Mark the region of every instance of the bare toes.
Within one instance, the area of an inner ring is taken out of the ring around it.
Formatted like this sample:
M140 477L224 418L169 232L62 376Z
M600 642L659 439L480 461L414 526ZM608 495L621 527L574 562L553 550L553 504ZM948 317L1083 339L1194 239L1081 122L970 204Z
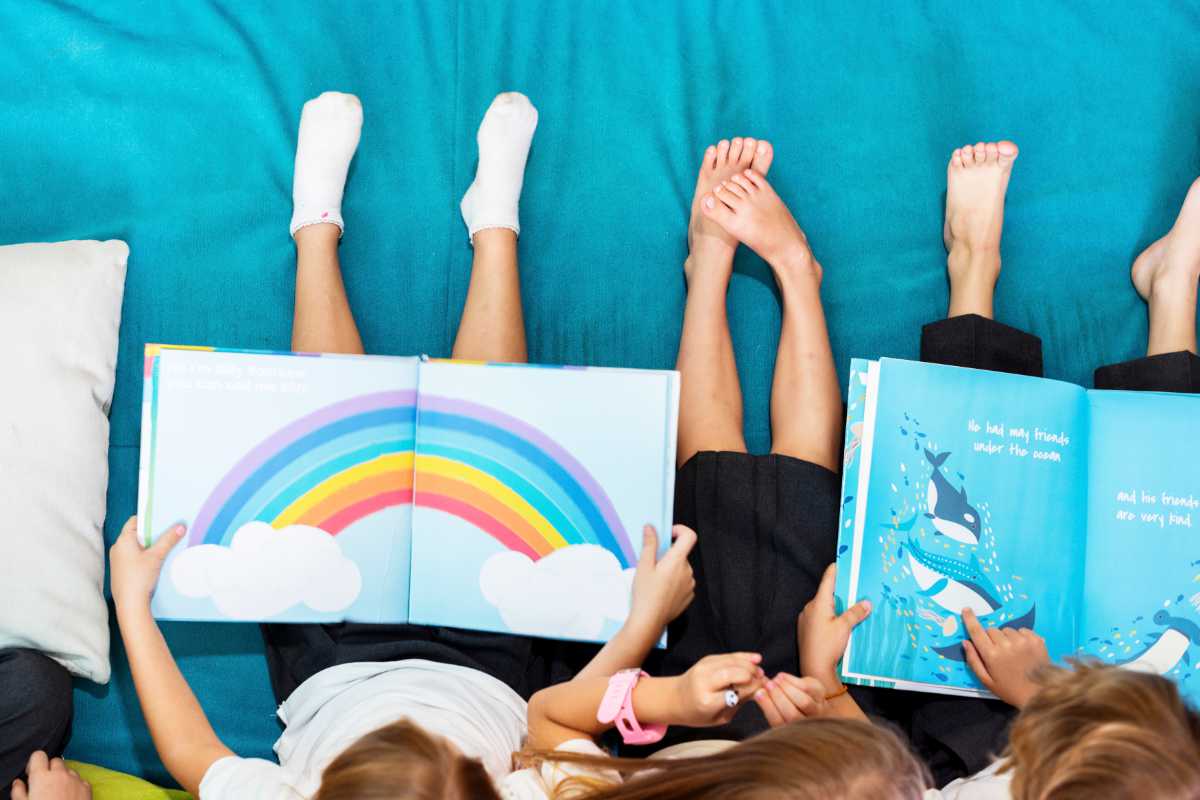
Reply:
M734 166L740 159L743 147L743 141L741 137L735 137L730 141L729 158L729 163Z
M725 192L732 195L737 198L743 200L748 197L748 193L744 187L735 181L741 176L734 175L730 180L725 181L723 185Z
M747 137L743 139L742 151L739 160L739 166L743 168L748 167L754 158L758 142L755 138Z
M718 142L717 147L716 164L718 168L727 162L730 145L730 141L722 139Z
M758 187L753 183L743 174L738 174L731 176L730 180L744 191L747 196L757 191Z
M754 158L751 167L760 174L764 174L768 171L773 159L773 148L769 141L759 140L755 152Z
M1002 140L997 143L998 155L999 162L1003 165L1009 165L1015 160L1019 153L1019 147L1014 143L1007 140Z
M998 159L998 148L997 143L991 142L986 144L986 159L988 163L993 164L997 163Z

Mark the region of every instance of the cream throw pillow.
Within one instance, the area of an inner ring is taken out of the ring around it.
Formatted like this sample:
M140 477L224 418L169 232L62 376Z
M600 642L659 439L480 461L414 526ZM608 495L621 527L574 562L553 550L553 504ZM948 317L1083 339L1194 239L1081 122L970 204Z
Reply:
M0 647L26 647L40 650L66 666L72 673L104 684L109 679L109 632L104 590L104 524L106 505L109 422L128 247L123 241L73 241L59 243L0 246Z

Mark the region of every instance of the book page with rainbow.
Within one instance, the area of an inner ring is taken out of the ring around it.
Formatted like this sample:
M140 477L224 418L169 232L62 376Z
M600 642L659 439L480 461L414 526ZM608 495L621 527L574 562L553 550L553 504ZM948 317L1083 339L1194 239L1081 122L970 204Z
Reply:
M179 520L189 525L188 536L169 556L153 601L156 615L167 619L293 622L407 622L600 641L616 630L628 612L629 585L645 522L670 530L679 376L670 372L473 364L386 357L285 354L149 345L146 350L139 513L147 542Z
M153 601L153 610L159 618L193 620L406 622L407 586L418 359L285 354L150 346L146 346L139 504L140 530L148 542L179 521L188 524L188 534L167 558Z
M645 523L669 532L673 513L678 373L637 370L526 367L431 361L421 364L418 402L412 533L411 622L593 641L608 639L627 617L631 582ZM663 535L659 545L665 552L670 535Z

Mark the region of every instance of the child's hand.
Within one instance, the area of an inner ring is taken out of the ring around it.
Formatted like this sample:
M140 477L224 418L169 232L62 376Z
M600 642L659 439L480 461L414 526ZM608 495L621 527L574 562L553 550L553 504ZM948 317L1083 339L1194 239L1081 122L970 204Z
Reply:
M92 796L91 787L73 770L69 769L61 758L50 760L44 752L36 751L31 756L27 765L28 785L22 780L15 780L11 789L12 800L89 800Z
M755 701L763 712L770 726L777 727L807 718L822 716L825 712L827 704L824 685L817 679L809 677L801 678L785 673L781 673L769 681L753 695Z
M743 701L751 697L766 681L760 665L762 656L751 652L709 656L702 659L683 675L675 679L675 713L671 715L679 724L691 727L705 727L721 725L731 720L741 707ZM727 693L730 689L737 693L739 702L731 706L727 701Z
M816 594L799 616L797 627L801 671L805 676L815 678L823 684L827 692L834 693L842 687L837 672L837 664L844 654L852 630L869 615L871 608L870 600L861 600L840 615L836 613L834 593L836 581L836 564L831 564L825 572Z
M676 525L673 529L674 543L660 561L657 557L658 537L653 525L645 525L642 551L633 581L630 620L631 624L643 624L658 637L664 627L685 610L694 597L695 581L688 557L697 540L697 534L686 526Z
M1044 639L1031 629L983 628L973 610L963 609L962 618L971 641L963 641L966 661L985 687L1002 700L1018 708L1023 707L1039 688L1031 677L1036 669L1050 662Z
M139 604L148 604L158 579L162 565L167 555L183 536L186 530L183 524L174 525L148 548L144 548L139 540L137 519L136 515L128 520L110 551L110 580L113 599L118 607L135 607Z

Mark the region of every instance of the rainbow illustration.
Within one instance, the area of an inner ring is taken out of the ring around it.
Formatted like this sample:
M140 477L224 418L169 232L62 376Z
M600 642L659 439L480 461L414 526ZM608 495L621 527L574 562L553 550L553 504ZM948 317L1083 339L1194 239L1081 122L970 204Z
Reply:
M189 544L228 544L234 533L247 522L264 521L279 529L294 524L317 527L336 535L355 522L387 508L411 504L448 513L468 522L506 547L536 560L556 550L574 544L598 544L613 553L625 568L637 562L631 543L607 494L587 469L562 446L529 424L491 408L468 401L403 392L373 392L322 408L294 421L252 448L222 479L204 503L190 530Z

